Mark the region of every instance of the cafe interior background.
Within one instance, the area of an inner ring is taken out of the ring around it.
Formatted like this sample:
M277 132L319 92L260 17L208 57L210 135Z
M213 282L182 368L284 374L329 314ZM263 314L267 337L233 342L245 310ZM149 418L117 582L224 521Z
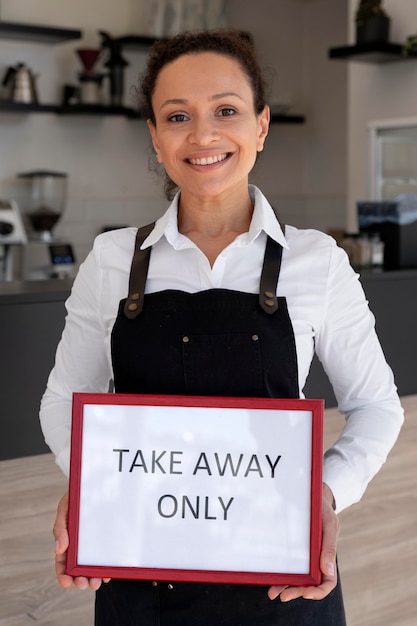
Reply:
M185 23L193 28L201 17L197 8L205 5L207 25L227 25L251 33L269 78L273 118L267 143L252 176L288 224L303 228L316 228L335 235L351 256L377 320L377 332L395 375L400 394L411 402L417 391L415 372L417 299L417 238L415 208L417 189L417 50L405 55L403 47L417 32L417 0L384 0L383 7L390 19L388 41L358 46L355 18L359 0L142 0L0 0L0 379L2 403L0 458L4 478L0 483L6 504L1 511L14 511L14 489L25 466L18 461L49 457L38 423L38 408L64 322L65 305L76 269L91 248L94 237L105 229L145 224L160 216L167 206L159 180L148 169L151 146L145 121L137 116L135 86L144 67L151 37L171 34ZM411 536L409 514L416 503L411 486L415 474L402 447L393 463L398 470L399 490L391 473L382 487L384 504L392 515L402 497L399 535L406 543L396 571L399 543L392 543L391 578L385 577L386 555L393 536L389 516L381 535L381 570L376 570L373 540L362 526L349 527L349 512L345 520L345 535L355 537L354 544L341 545L345 555L352 554L352 577L345 557L346 587L352 624L395 624L407 626L415 620L415 532ZM6 533L0 547L9 546L7 578L1 580L8 613L4 623L22 623L9 617L20 611L23 593L28 614L40 616L56 594L52 571L45 589L45 606L35 610L37 592L20 589L21 567L27 567L27 556L19 555L21 541ZM360 237L359 205L385 241L384 256L391 247L390 267L385 267L380 254L373 257L369 237ZM333 394L317 364L313 363L308 397L325 397L327 407L335 407ZM38 571L47 571L46 537L39 535L39 555L30 557ZM55 218L45 226L29 216L43 206L55 210ZM21 507L11 514L10 529L23 511L33 535L26 492ZM381 501L369 509L373 527ZM406 432L402 446L412 443L413 431ZM388 601L401 596L401 612ZM177 12L182 4L188 8L187 20ZM48 526L48 519L41 518L36 533ZM366 581L357 581L357 562ZM46 481L51 475L50 466L41 473ZM374 621L365 612L372 604ZM52 515L55 500L48 503ZM381 609L375 614L375 601Z
M401 395L417 392L413 368L417 339L413 330L416 304L412 298L417 266L417 55L412 49L412 35L417 33L417 9L414 0L386 0L383 5L388 21L387 41L359 44L355 20L358 0L220 0L179 2L168 0L71 0L0 0L0 268L0 306L2 341L10 356L0 364L0 372L9 405L18 416L9 427L13 435L2 440L0 459L46 449L34 417L64 322L64 304L76 271L101 231L127 225L143 225L159 217L167 206L157 175L148 171L151 146L145 121L138 116L136 88L152 39L186 28L229 25L252 35L269 80L272 121L266 147L253 171L252 181L259 185L287 223L304 228L316 228L333 234L347 250L359 273L377 320L382 343L396 376ZM321 374L313 367L306 391L334 406L334 395ZM22 373L27 373L27 393L19 399L23 406L16 408L16 391ZM401 309L403 340L392 332L392 316ZM22 325L28 312L38 325L26 338ZM375 256L372 249L376 235L378 244Z
M175 10L182 2L141 2L137 0L74 0L70 3L48 0L0 0L0 21L71 29L80 32L76 39L38 42L1 32L0 37L2 84L0 88L0 199L14 199L23 215L29 241L40 235L27 220L33 187L45 181L19 175L42 171L65 174L64 180L54 179L55 187L65 186L65 195L53 234L57 241L71 244L76 265L85 258L97 233L108 227L143 224L161 215L166 205L158 180L148 170L150 143L145 122L126 115L110 115L109 48L103 48L102 30L115 40L130 34L162 34L161 22L147 19L146 6L172 5L171 22L164 29L169 33L177 28ZM405 123L416 114L417 87L414 79L417 61L393 53L388 63L360 62L361 58L330 58L330 51L354 40L356 0L262 0L258 2L235 0L213 1L208 4L224 7L220 22L251 33L270 81L270 103L274 112L285 114L271 125L267 146L253 174L252 181L259 184L286 222L299 227L312 227L337 234L358 232L357 202L378 199L373 184L375 169L370 165L370 123ZM122 69L124 90L117 103L133 110L137 104L134 91L149 48L135 43L121 46L121 54L127 65ZM415 0L385 0L384 7L390 18L389 41L404 42L417 28ZM7 100L13 98L9 68L16 68L20 62L27 65L39 107L29 112L8 108ZM44 278L35 267L21 267L22 249L12 248L13 268L5 279ZM98 81L84 81L86 73L77 49L102 49L92 71ZM80 102L104 104L98 114L75 114L77 107L63 109L62 104ZM71 89L78 93L72 101L67 96ZM48 105L55 105L58 111L48 111Z
M333 234L345 248L358 271L378 324L377 329L402 395L417 392L413 365L417 342L413 328L417 305L410 297L416 290L417 243L417 54L412 51L413 35L417 33L417 10L414 0L387 0L382 4L389 23L377 44L360 40L355 21L359 0L182 0L71 0L0 0L0 296L1 341L8 359L0 361L0 379L4 385L5 409L16 414L0 447L0 459L46 451L37 420L38 405L64 323L65 305L76 270L91 248L95 236L102 231L126 225L143 225L159 217L167 206L158 176L148 170L151 145L145 121L138 116L136 87L153 39L182 29L229 25L252 35L268 80L272 121L267 144L250 179L261 187L285 222L301 228L316 228ZM335 406L335 398L324 373L314 363L305 392L312 397L324 397L328 406ZM392 333L392 317L402 310L402 326ZM17 394L22 374L27 378L26 394ZM32 319L32 331L24 330L28 316Z

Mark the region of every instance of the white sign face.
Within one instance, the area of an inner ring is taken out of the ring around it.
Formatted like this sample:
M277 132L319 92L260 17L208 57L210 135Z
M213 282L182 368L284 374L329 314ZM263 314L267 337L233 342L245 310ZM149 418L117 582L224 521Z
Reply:
M79 496L77 551L75 558L78 567L133 568L265 573L311 574L312 411L210 406L160 406L86 403L83 410L80 464L77 485Z

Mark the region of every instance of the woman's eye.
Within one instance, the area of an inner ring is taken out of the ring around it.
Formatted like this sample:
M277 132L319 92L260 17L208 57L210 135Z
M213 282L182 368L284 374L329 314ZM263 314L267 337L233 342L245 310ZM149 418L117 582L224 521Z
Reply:
M236 112L236 110L234 108L230 107L225 107L220 110L220 116L228 117L229 116L233 116Z
M183 122L187 120L188 119L186 115L178 113L179 114L175 114L169 117L169 121L174 122Z

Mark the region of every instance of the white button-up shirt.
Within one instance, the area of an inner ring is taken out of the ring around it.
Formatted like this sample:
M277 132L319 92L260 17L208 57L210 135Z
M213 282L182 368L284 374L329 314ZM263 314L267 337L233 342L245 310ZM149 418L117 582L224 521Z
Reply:
M315 351L332 383L339 409L346 417L345 426L337 441L324 455L323 479L333 491L338 512L359 500L371 479L380 468L397 437L403 420L403 414L391 371L386 362L374 329L374 317L370 311L357 275L352 269L344 252L331 237L314 230L300 230L287 226L284 235L269 203L256 186L249 187L254 209L249 231L240 235L223 250L211 267L206 257L196 245L177 230L177 196L142 246L153 246L145 293L174 289L192 293L216 287L258 294L267 234L283 246L282 264L276 294L286 297L294 332L297 352L300 398ZM56 456L58 465L68 475L69 461L72 392L106 392L112 375L110 338L120 299L127 297L129 276L137 228L132 227L98 235L89 255L80 268L66 305L68 313L62 338L57 350L55 366L50 375L41 406L41 422L46 441Z

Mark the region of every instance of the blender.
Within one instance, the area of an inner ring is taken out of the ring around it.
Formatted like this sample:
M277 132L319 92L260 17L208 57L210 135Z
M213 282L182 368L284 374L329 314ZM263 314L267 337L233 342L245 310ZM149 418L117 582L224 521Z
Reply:
M21 207L29 238L25 251L24 260L24 277L29 280L43 280L53 278L65 278L73 276L75 260L71 244L54 237L53 231L61 217L65 208L67 195L67 174L55 171L40 170L17 174L23 185Z

